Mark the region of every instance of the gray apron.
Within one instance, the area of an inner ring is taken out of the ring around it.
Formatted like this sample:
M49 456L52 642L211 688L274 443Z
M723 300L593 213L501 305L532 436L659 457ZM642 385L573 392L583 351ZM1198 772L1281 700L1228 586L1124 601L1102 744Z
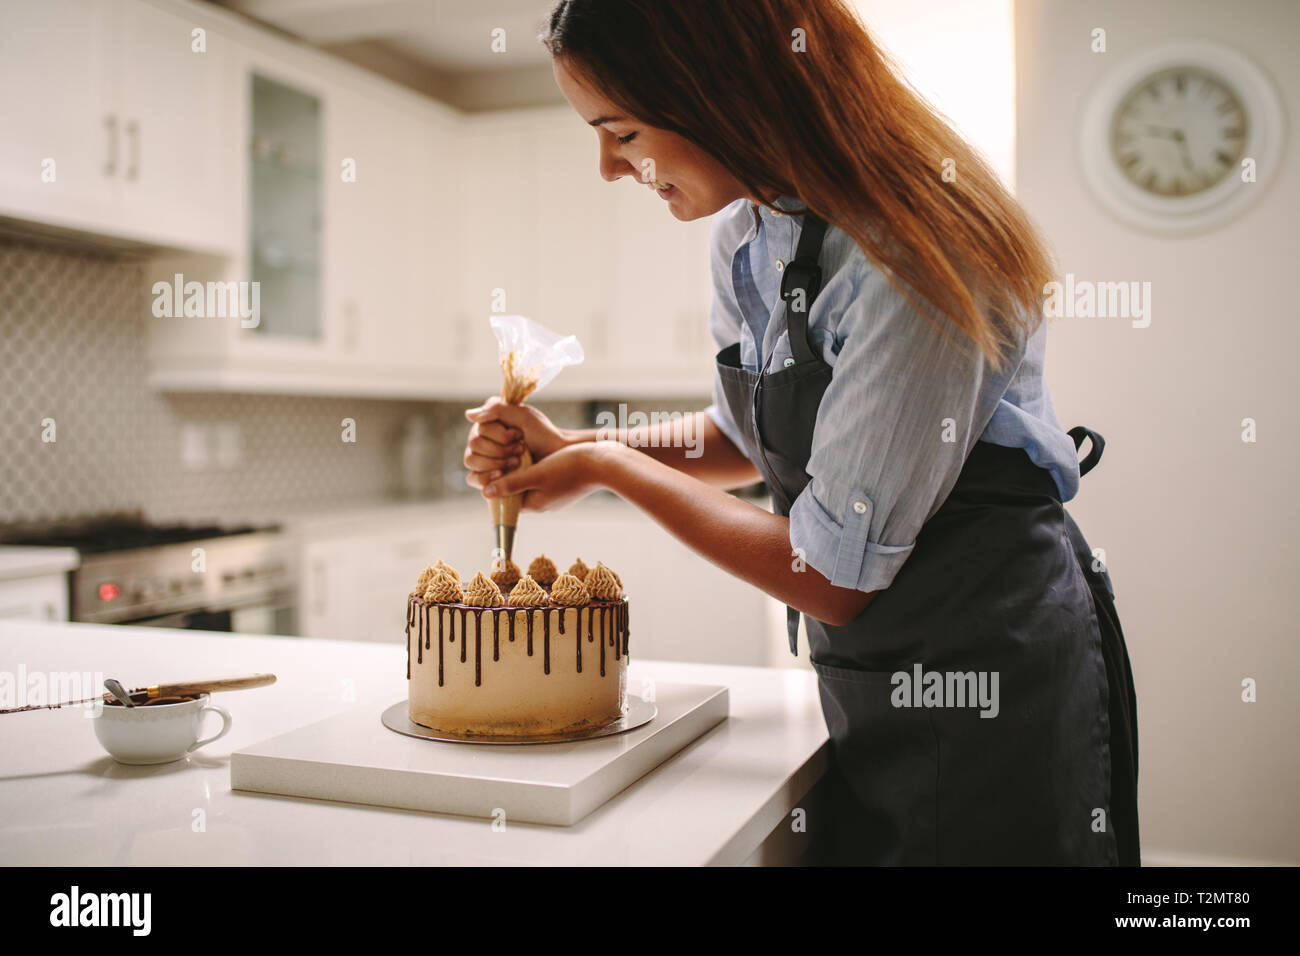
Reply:
M991 864L1138 865L1136 699L1108 573L1095 563L1087 542L1066 511L1050 473L1034 465L1024 450L977 441L947 499L921 530L906 564L854 621L840 628L803 616L831 743L829 861L864 864ZM827 224L810 213L804 217L796 257L785 269L781 290L793 363L774 371L749 372L741 366L738 343L717 353L717 367L729 409L772 496L774 513L785 515L806 484L814 424L832 371L808 340L807 312L821 284L818 257ZM981 718L979 706L894 706L895 674L985 674L997 673L998 716ZM1077 449L1085 436L1093 441L1080 473L1087 473L1102 455L1102 437L1082 427L1070 430ZM798 611L787 607L791 652L797 655Z

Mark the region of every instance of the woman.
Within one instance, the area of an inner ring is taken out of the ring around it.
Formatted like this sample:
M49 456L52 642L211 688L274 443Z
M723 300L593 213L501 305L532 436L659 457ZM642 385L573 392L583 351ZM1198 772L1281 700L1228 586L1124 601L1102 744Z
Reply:
M892 864L1138 864L1135 698L1107 575L1061 504L1078 491L1082 437L1093 439L1083 473L1101 456L1101 438L1085 429L1061 430L1043 379L1045 333L1039 296L1052 267L1025 215L978 157L897 78L858 20L836 0L559 0L544 35L561 91L599 138L601 175L648 183L679 221L714 215L712 330L719 346L713 405L692 418L704 454L687 458L681 441L599 441L593 432L558 429L536 409L493 401L468 411L467 480L489 497L525 492L525 509L550 509L606 487L644 510L693 550L787 604L791 651L802 612L832 745L831 826L835 861ZM762 478L773 495L774 514L725 492ZM512 472L525 444L537 464Z

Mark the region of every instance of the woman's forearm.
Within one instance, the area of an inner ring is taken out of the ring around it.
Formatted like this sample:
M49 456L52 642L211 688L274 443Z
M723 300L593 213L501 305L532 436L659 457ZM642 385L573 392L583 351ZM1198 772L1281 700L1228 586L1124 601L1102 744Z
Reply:
M847 624L869 603L874 594L832 585L822 574L794 557L789 541L789 520L714 487L710 487L683 471L647 455L635 454L622 444L601 443L597 463L598 482L647 513L674 536L715 565L748 582L773 597L821 621L833 624Z
M572 429L565 431L572 443L611 439L634 448L646 456L705 483L721 489L739 488L761 480L760 474L743 452L736 447L717 426L710 416L702 412L686 412L680 419L627 429Z

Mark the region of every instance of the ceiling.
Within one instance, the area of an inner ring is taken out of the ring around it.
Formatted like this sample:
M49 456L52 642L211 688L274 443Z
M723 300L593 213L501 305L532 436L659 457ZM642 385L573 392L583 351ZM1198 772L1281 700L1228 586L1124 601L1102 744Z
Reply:
M551 75L549 55L537 38L543 28L553 0L209 0L394 80L463 109L477 110L563 102ZM504 31L504 51L493 51L494 30Z

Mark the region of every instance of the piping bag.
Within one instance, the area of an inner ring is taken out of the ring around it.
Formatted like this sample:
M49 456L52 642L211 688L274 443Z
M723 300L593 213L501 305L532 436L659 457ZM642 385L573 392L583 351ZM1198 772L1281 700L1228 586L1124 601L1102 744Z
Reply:
M561 336L528 318L516 315L491 315L489 321L498 342L502 381L501 398L507 403L518 405L553 379L564 366L580 364L584 358L583 349L574 335ZM494 552L504 561L511 559L523 494L517 494L504 498L491 498L488 503L495 536ZM534 462L526 444L514 472L528 467Z

